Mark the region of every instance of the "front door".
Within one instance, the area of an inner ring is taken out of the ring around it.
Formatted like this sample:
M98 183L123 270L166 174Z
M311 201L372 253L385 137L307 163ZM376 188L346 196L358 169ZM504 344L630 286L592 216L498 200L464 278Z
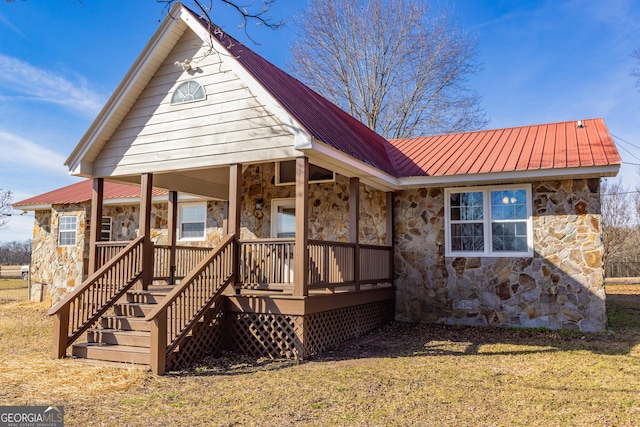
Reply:
M295 229L296 225L295 216L295 199L273 199L271 213L271 238L282 238L291 239L295 238ZM293 243L288 243L286 251L278 251L280 255L277 259L276 271L280 269L283 273L283 283L294 283L293 268Z

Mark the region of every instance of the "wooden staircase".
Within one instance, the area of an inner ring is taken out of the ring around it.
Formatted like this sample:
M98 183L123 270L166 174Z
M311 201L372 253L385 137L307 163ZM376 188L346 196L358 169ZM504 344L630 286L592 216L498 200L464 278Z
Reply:
M148 365L154 373L162 375L168 369L194 362L210 349L211 333L201 326L214 319L207 314L220 312L210 308L218 306L225 288L235 280L236 251L235 234L228 234L176 285L160 290L149 283L148 290L133 290L135 285L149 280L150 274L144 275L145 253L144 237L139 237L131 242L64 298L49 310L49 315L54 316L53 339L53 356L60 359L66 356L68 347L72 347L72 356L87 359ZM73 344L86 333L87 343ZM153 261L146 269L153 272Z
M151 325L145 318L166 296L172 288L166 287L159 287L155 289L146 291L134 290L128 291L118 302L113 305L113 312L100 318L99 327L87 330L87 343L80 343L72 345L72 356L85 359L146 365L150 365Z

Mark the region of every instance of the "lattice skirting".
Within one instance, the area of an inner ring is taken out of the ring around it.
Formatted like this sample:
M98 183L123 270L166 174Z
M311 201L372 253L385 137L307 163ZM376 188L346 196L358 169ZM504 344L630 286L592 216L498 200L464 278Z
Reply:
M167 370L175 370L190 366L208 355L215 355L225 348L239 353L259 357L306 359L336 346L347 340L356 338L394 320L394 300L386 300L311 314L306 316L259 313L247 313L225 312L214 309L210 310L186 342L170 355L167 361Z
M211 309L205 314L204 318L194 329L192 334L187 337L186 341L173 351L167 358L167 370L175 370L190 366L206 356L219 354L223 347L225 313L218 306Z
M306 316L304 343L304 357L307 358L337 346L344 341L358 337L394 320L395 306L393 299L317 313Z
M253 313L228 313L229 317L227 325L227 343L229 348L238 353L259 357L288 358L303 359L303 340L304 316L275 314Z
M318 354L347 340L358 337L392 321L394 317L394 300L388 300L343 308L302 316L254 313L228 313L227 326L227 346L235 352L258 357L291 358L305 359Z

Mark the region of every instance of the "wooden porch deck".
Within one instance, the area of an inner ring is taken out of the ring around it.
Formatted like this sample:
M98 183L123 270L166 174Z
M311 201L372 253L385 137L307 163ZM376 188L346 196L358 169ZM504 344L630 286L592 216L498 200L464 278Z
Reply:
M250 355L305 359L393 320L395 290L392 283L391 247L312 241L308 242L309 268L303 295L296 295L292 259L296 243L289 238L235 242L234 235L227 235L216 249L154 246L153 251L153 284L145 286L141 281L143 274L143 239L139 238L123 247L122 243L102 244L97 247L99 270L49 312L56 317L54 356L64 358L70 345L75 357L146 364L159 374L191 364L203 357L227 349ZM87 343L73 345L86 331Z

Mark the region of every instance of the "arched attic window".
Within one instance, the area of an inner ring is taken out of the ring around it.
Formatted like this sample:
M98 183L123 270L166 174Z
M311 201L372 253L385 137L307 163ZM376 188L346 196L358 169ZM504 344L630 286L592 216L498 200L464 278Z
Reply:
M198 83L194 81L186 81L179 85L174 92L172 97L171 104L177 104L195 101L205 99L206 96L204 88Z

